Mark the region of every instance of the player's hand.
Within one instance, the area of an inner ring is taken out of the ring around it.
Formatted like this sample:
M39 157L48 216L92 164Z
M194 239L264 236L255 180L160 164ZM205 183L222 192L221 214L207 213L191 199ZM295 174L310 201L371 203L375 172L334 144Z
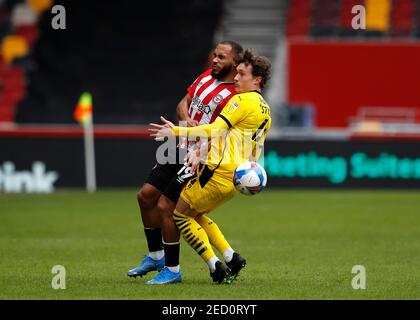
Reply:
M191 167L191 171L194 175L196 173L200 170L201 162L201 158L197 153L196 151L192 151L187 154L187 165Z
M160 118L163 123L164 124L160 124L150 123L150 128L147 130L150 132L150 136L155 137L153 138L157 141L164 141L165 138L168 137L174 136L172 129L175 125L170 121L161 116Z
M190 119L192 118L188 118L185 120L187 124L187 127L194 127L198 125L198 121L196 120Z

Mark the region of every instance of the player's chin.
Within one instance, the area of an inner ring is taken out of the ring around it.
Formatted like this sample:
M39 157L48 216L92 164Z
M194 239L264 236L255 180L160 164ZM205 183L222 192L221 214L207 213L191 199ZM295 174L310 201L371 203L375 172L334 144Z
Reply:
M219 79L220 75L220 69L219 71L212 69L211 76L214 78Z

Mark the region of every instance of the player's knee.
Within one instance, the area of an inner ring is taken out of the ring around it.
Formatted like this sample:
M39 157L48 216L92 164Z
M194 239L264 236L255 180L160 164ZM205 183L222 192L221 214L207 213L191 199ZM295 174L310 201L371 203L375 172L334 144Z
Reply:
M143 187L138 191L137 195L137 199L139 204L141 208L150 208L154 206L160 194L151 188Z
M157 206L158 209L163 219L164 218L171 218L175 208L175 203L166 197L165 196L161 196L158 201Z

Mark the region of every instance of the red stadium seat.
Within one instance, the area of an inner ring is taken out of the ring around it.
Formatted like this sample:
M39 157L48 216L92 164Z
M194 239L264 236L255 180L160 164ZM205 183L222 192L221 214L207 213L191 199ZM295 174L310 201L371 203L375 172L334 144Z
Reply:
M413 11L413 18L414 34L415 36L420 38L420 0L415 0Z
M15 34L21 36L22 36L27 40L30 47L33 45L38 35L38 29L36 25L20 25L15 28Z
M1 63L0 64L2 66L0 74L1 83L0 106L0 122L10 122L14 121L15 109L17 103L24 97L26 88L25 83L24 70L20 68L16 68L4 67L4 64L0 58Z
M14 107L16 103L16 97L7 95L1 95L0 98L0 122L13 122L14 120Z
M290 2L286 33L287 36L307 36L309 31L310 23L310 19L312 12L312 6L311 1L303 0L291 0Z
M415 3L414 0L403 0L405 1L397 0L393 0L392 4L391 19L391 28L390 35L395 37L404 36L410 36L412 32L412 26L414 11L414 7Z
M329 0L314 0L313 3L312 26L311 27L311 35L316 36L330 36L336 33L338 29L337 23L339 12L340 3L336 0L333 1Z

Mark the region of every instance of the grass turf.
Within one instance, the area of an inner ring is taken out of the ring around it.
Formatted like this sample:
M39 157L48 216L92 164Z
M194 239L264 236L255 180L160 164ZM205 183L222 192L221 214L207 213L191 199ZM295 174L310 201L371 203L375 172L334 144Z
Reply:
M183 279L182 284L163 286L147 286L144 282L153 276L134 279L126 277L127 270L135 266L147 250L135 198L136 189L101 191L95 194L75 191L62 191L49 195L0 195L0 299L217 299L420 299L420 197L417 191L268 191L253 197L238 196L211 214L235 249L248 259L248 264L236 281L230 285L212 285L206 264L182 239L181 256ZM65 290L54 290L51 286L53 275L50 271L54 265L64 265L67 273ZM366 290L354 290L351 285L353 265L363 265L366 269Z

